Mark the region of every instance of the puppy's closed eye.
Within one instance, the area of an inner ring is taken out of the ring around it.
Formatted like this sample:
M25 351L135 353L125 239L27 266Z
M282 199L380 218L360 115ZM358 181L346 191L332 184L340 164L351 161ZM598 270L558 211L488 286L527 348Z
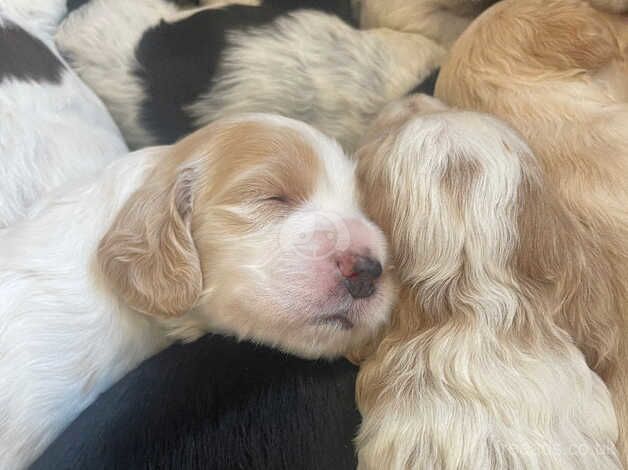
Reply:
M272 196L269 196L262 199L263 202L273 202L283 204L287 204L285 205L291 204L292 201L286 196L284 195L276 195Z

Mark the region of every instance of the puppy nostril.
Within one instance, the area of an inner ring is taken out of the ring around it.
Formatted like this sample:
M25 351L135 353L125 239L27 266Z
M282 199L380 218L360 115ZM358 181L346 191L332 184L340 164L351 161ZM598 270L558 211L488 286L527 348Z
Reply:
M339 266L344 278L343 283L353 298L365 298L371 296L375 291L375 281L382 275L382 267L380 262L370 257L358 256L353 256L350 269L346 269L346 262L343 270L340 263Z
M370 279L374 280L380 277L382 273L382 268L381 264L378 260L368 257L357 257L354 267L354 271L359 275L363 274Z

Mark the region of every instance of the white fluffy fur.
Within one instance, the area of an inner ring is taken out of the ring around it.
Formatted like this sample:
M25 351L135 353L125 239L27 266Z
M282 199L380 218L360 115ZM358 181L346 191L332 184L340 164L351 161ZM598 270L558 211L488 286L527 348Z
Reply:
M102 167L116 156L126 153L127 149L117 128L100 100L78 78L67 66L60 83L24 81L10 77L0 81L0 156L0 228L6 227L25 214L30 206L49 190L71 179L82 177ZM8 21L18 25L47 45L54 54L58 56L51 35L65 9L65 1L31 1L25 2L0 0L0 24Z
M19 468L29 463L79 413L105 389L140 362L173 341L192 339L208 329L264 342L306 356L332 356L342 353L352 342L373 333L385 322L392 293L385 283L371 299L358 299L349 307L345 297L337 304L313 283L306 283L312 269L317 278L325 277L322 261L310 262L292 252L291 240L282 239L286 230L314 231L314 227L299 225L307 213L335 214L349 228L351 247L359 245L385 264L386 250L383 234L363 217L357 206L352 166L336 144L304 124L277 117L258 115L231 121L224 125L237 125L241 122L256 122L274 129L292 128L314 149L323 168L311 197L289 213L261 224L240 238L231 233L206 235L211 243L222 242L225 249L211 259L200 259L212 272L211 276L204 270L203 291L194 310L178 318L164 319L132 311L113 291L105 286L95 262L97 246L131 196L147 182L147 176L171 157L172 147L149 148L113 162L99 175L82 184L67 184L47 197L36 213L0 234L0 434L0 469ZM240 201L231 205L198 208L202 212L260 219L259 207ZM321 316L355 306L355 330L345 331L333 324L321 323ZM181 172L196 168L203 155L188 155ZM199 249L207 249L200 237L195 239ZM219 123L210 134L220 135ZM148 213L147 218L160 215ZM247 178L246 172L237 176Z
M9 18L40 37L41 38L51 39L55 32L61 20L66 13L67 0L31 0L27 1L19 0L0 0L0 17Z
M389 192L382 206L375 197L368 197L374 219L388 230L402 281L402 297L394 324L375 355L363 366L358 386L363 422L358 439L360 470L452 469L621 469L616 449L617 423L606 384L590 369L569 336L554 324L543 301L531 298L511 264L519 239L518 217L523 187L541 185L540 172L529 148L518 135L498 120L483 114L442 110L442 105L422 116L391 117L398 122L382 134L380 144L369 142L360 153L359 173L367 185L376 181ZM427 108L419 98L417 109Z
M188 108L198 125L206 124L220 116L263 110L277 113L305 121L337 139L347 149L353 149L372 120L386 103L403 95L436 67L444 51L422 36L408 35L390 30L357 31L335 17L320 12L304 12L279 18L271 26L230 34L228 48L223 55L221 67L212 90Z
M88 4L71 13L62 23L55 37L55 41L62 54L71 58L71 65L81 78L98 94L112 114L129 145L134 149L156 144L156 140L140 123L140 106L145 97L141 83L133 73L139 66L135 58L134 52L145 30L158 24L162 18L177 15L179 10L173 3L161 0L139 0L131 2L124 0L91 0Z
M33 460L72 419L110 385L145 358L154 353L166 344L158 326L147 317L128 314L123 307L94 288L89 262L105 229L123 203L141 182L152 156L160 150L154 149L117 161L100 176L82 184L71 184L46 198L37 216L7 229L0 236L0 298L4 299L0 312L0 468L20 469Z
M308 122L336 139L348 150L353 149L372 119L384 104L405 94L433 70L445 55L445 50L432 41L420 35L402 33L384 29L360 31L350 27L334 16L312 11L303 11L280 17L270 25L230 34L216 74L213 89L190 105L187 111L199 127L219 117L245 112L272 112ZM119 124L130 145L136 147L153 144L157 141L138 119L138 110L145 93L132 72L136 67L134 51L143 33L163 19L173 21L182 17L173 5L162 0L93 0L88 4L71 14L63 23L56 37L57 43L62 52L72 58L72 64L80 75L103 99Z

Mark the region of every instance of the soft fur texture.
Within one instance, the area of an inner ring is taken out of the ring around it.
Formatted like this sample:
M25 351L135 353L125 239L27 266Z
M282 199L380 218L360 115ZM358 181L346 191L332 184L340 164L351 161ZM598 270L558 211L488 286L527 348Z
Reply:
M532 0L525 2L506 0L485 14L466 32L453 49L451 60L442 70L436 92L453 105L490 112L508 121L527 138L541 162L547 184L553 186L573 223L566 227L549 218L537 243L528 254L529 263L544 259L546 265L537 276L547 280L553 299L550 315L557 324L569 333L586 358L589 365L607 384L613 397L620 430L618 445L623 455L623 464L628 467L628 79L628 17L604 14L577 0Z
M477 15L498 0L359 0L360 10L360 25L364 28L388 28L394 30L422 35L434 41L445 48L449 48L452 44Z
M158 143L168 143L221 116L244 112L273 112L305 121L338 140L346 150L352 150L372 120L386 103L405 94L422 82L444 57L446 49L433 40L414 31L406 33L383 28L358 31L335 15L312 9L337 10L338 1L268 1L257 7L237 5L191 12L181 11L173 4L162 0L93 0L67 16L56 38L57 44L77 72L105 101L132 147ZM368 26L378 26L373 19Z
M361 420L354 401L356 368L346 361L306 361L268 348L217 336L209 336L193 343L173 346L145 362L106 392L74 421L32 466L31 470L119 469L252 470L350 470L356 468L357 461L352 441Z
M88 182L64 186L46 199L28 219L0 233L0 389L0 468L18 468L30 462L73 418L111 384L150 355L177 339L192 340L208 330L248 338L307 357L337 357L371 338L385 322L393 293L383 234L359 211L354 181L354 167L335 142L303 123L272 115L253 115L219 121L194 133L174 146L149 148L116 161Z
M620 469L616 447L617 423L608 390L567 333L553 320L566 301L556 289L566 285L572 296L591 295L601 286L579 283L591 257L591 244L581 244L582 228L553 181L547 178L533 153L519 135L502 122L488 115L450 110L433 98L419 96L385 110L357 154L359 183L365 188L365 209L387 234L402 285L392 324L375 354L364 362L358 378L357 399L364 420L357 440L360 470L453 469ZM607 276L604 264L592 264L598 276Z
M65 0L0 0L0 147L0 230L21 218L42 195L64 182L84 176L100 168L117 156L126 153L126 147L119 132L101 101L78 78L59 57L52 40L52 36L65 10Z

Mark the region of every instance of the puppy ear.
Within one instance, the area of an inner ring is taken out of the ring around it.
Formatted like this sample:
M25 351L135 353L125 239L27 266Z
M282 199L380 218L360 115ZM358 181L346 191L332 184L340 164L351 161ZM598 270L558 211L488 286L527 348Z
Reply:
M195 177L193 169L184 170L153 175L127 202L102 240L97 250L97 262L109 285L130 307L143 313L169 317L181 316L193 307L202 290L202 274L199 257L191 232L192 196Z

